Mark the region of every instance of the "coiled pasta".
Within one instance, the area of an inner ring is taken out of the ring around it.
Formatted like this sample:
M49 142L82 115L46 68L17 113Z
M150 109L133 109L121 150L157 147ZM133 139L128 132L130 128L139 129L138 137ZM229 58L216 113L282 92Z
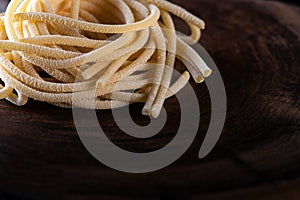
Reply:
M8 6L6 12L0 15L0 77L3 85L0 84L0 99L5 99L19 106L25 105L29 98L50 103L62 107L76 107L102 109L111 109L121 107L134 102L144 102L143 115L158 117L166 98L171 97L187 84L191 75L198 84L212 72L190 45L199 41L201 31L204 27L204 22L180 7L164 0L12 0ZM180 36L176 34L171 14L184 19L192 31L190 36ZM171 85L171 81L176 58L182 60L188 70L183 73L180 78ZM74 93L79 98L73 99Z

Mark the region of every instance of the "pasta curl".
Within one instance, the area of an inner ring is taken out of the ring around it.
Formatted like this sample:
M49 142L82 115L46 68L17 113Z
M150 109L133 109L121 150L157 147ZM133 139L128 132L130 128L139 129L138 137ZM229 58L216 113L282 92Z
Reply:
M213 72L191 46L198 41L205 26L204 22L184 9L165 0L11 0L5 13L0 15L0 99L6 99L18 106L25 105L29 98L63 107L78 107L90 109L111 109L120 107L136 102L145 102L142 114L154 117L158 117L166 99L172 96L182 89L188 82L191 75L197 83L201 82ZM178 35L173 21L172 14L184 20L190 28L191 36ZM171 81L176 59L181 60L187 69L174 83Z

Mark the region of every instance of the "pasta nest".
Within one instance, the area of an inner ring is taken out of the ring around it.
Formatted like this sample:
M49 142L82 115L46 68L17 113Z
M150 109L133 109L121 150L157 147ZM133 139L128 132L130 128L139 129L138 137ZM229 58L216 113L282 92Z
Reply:
M90 109L111 109L120 107L136 102L144 102L143 115L158 117L165 100L175 94L187 84L191 75L196 82L200 83L213 72L191 46L200 39L201 31L205 25L203 21L182 8L165 0L12 0L8 6L6 12L1 14L0 19L0 77L2 85L0 83L0 99L6 99L18 106L25 105L29 98L50 103L62 107L78 107ZM176 16L184 20L190 28L191 36L184 36L176 33L172 15ZM181 60L187 69L175 82L171 81L176 59Z

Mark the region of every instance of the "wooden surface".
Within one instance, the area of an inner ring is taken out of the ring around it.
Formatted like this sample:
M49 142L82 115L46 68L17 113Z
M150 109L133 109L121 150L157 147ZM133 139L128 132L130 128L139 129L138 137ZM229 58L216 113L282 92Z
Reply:
M300 199L300 134L299 130L300 110L299 100L300 72L300 8L270 1L245 1L235 0L219 1L173 0L204 19L207 24L207 29L203 34L201 42L215 60L223 77L228 97L228 114L224 130L220 140L210 155L199 161L197 154L207 128L210 116L208 91L204 85L193 85L198 95L202 112L199 132L196 140L185 155L170 166L157 172L145 174L128 174L115 171L101 164L90 155L83 146L75 130L71 111L31 100L25 107L19 108L0 100L0 199L100 199L141 199L210 199ZM172 98L165 103L170 115L167 125L159 135L148 140L134 140L123 135L113 121L110 111L101 111L97 113L102 125L113 142L126 149L139 152L150 151L164 146L175 134L179 118L176 99ZM148 120L140 115L141 105L137 104L131 107L132 114L138 124L146 124ZM180 30L185 31L185 27L178 22ZM6 1L1 0L0 6L4 5ZM178 70L183 67L178 65Z

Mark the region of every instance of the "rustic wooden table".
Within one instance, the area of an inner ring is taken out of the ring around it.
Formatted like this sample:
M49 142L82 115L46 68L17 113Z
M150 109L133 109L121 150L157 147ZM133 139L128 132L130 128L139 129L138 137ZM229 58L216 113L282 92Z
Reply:
M298 6L269 1L249 0L245 1L235 0L220 1L202 0L172 0L207 21L207 29L203 34L201 42L215 60L223 77L228 97L228 113L223 133L217 145L208 157L199 161L197 154L207 128L210 115L208 90L205 86L192 84L199 98L202 114L197 139L183 157L170 166L157 172L144 174L126 174L111 169L101 164L90 155L82 144L75 130L71 110L58 108L47 104L30 100L29 104L21 108L16 107L3 100L0 105L0 199L100 199L138 199L142 197L148 199L300 199L300 177L300 104L299 99L300 89L300 10ZM101 111L97 113L102 125L112 141L123 148L141 152L154 150L161 147L171 140L176 131L179 117L177 113L176 98L171 98L166 103L167 110L172 114L164 130L158 135L148 140L134 140L125 136L115 125L110 111ZM140 115L141 105L135 105L131 110L136 122L140 124L147 123L147 119ZM0 7L4 11L7 1L1 0ZM187 31L185 27L178 22L180 31ZM178 65L178 70L183 67Z

